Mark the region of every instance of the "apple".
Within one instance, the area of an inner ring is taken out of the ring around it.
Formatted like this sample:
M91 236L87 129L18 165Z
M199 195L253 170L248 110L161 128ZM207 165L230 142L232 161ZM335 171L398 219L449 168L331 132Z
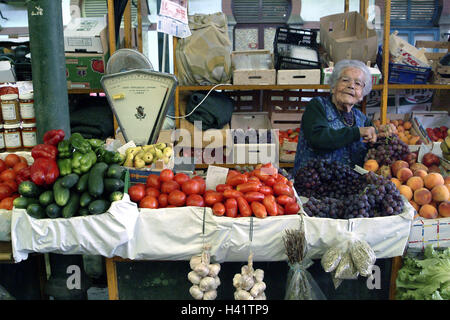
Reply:
M430 152L424 155L422 159L422 163L428 167L432 166L433 165L439 166L440 162L439 156L438 158L435 154L434 154Z

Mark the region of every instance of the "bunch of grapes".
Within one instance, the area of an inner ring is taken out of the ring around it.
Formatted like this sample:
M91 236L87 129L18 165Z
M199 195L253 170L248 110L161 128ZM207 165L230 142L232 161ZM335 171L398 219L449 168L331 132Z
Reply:
M381 137L374 143L369 143L368 146L369 148L364 161L371 159L378 161L377 162L380 166L385 165L391 166L390 165L397 160L402 160L406 155L410 153L408 145L399 139L397 135L393 135L388 137Z

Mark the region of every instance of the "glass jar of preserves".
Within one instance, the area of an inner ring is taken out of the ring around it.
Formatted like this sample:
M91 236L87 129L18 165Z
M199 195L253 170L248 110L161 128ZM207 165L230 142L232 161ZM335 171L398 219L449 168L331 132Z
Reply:
M13 152L20 151L22 148L22 144L21 131L20 124L18 121L17 123L11 124L4 124L4 136L6 151L9 152Z
M19 107L18 94L5 94L0 96L1 110L3 121L6 124L13 124L19 122L20 122L20 112Z
M3 124L0 124L0 152L5 152L6 150L4 138L4 129Z
M37 134L36 123L22 123L22 133L21 131L23 149L26 151L31 151L31 150L37 143Z
M24 124L25 123L33 123L36 121L35 116L34 100L34 96L32 92L26 92L28 93L23 93L19 94L19 98L20 116Z

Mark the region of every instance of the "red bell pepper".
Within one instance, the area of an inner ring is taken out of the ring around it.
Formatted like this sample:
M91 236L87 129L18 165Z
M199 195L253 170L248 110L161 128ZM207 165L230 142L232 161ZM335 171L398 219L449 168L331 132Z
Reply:
M54 129L46 132L43 137L44 144L50 145L57 146L60 141L64 140L65 134L65 132L61 129Z
M16 175L16 181L18 185L22 182L31 180L31 175L30 166L27 166L18 171Z
M32 148L31 153L32 156L35 160L39 158L46 158L56 160L58 153L57 147L53 145L45 144L38 144Z
M53 184L59 176L59 169L57 164L55 160L48 158L37 158L34 162L30 167L31 180L37 185L42 186L48 186Z

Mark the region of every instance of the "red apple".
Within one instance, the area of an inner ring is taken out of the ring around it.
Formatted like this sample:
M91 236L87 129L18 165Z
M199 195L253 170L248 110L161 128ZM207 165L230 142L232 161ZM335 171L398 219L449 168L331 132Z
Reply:
M422 163L428 167L435 165L439 166L440 162L439 156L438 158L435 154L434 154L430 152L424 155L422 159Z

